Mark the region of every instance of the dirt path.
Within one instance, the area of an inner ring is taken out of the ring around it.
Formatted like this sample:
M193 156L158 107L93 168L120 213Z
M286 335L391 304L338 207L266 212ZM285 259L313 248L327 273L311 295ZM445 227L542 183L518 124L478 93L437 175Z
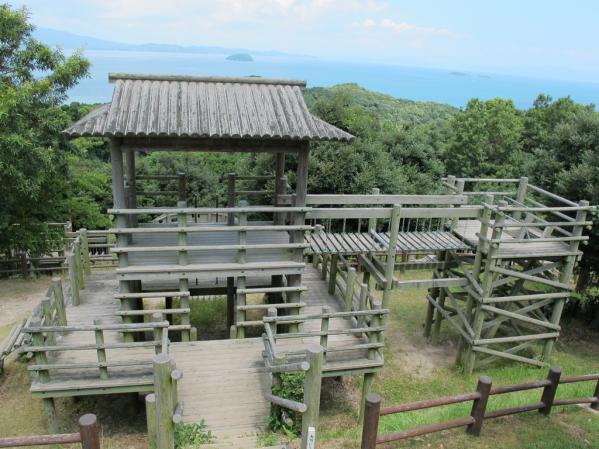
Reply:
M4 279L0 280L0 327L10 324L20 319L26 318L32 310L43 298L51 281L50 277L44 276L36 279Z

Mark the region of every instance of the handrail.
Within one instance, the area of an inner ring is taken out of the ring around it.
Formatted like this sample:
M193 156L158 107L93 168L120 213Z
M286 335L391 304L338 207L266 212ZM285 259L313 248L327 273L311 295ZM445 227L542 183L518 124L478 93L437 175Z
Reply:
M184 208L178 207L168 208L164 207L160 208L119 209L109 209L106 213L117 215L159 214L168 213L180 214L199 213L247 213L277 213L281 212L296 213L306 212L313 209L309 207L285 207L263 206L249 206L247 207L233 207L227 208L223 207L215 208L208 207L198 208Z

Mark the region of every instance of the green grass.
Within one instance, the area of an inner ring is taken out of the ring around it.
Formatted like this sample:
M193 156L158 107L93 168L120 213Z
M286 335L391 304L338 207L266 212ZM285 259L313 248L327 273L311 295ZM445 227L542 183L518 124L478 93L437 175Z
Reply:
M474 391L480 374L489 375L495 387L545 378L548 370L509 361L493 363L468 377L452 364L457 333L447 324L443 324L439 345L449 356L431 360L433 368L425 373L416 372L404 361L411 356L423 357L435 347L423 341L423 324L427 306L424 289L394 291L390 307L389 329L386 334L385 367L375 380L373 390L383 398L383 405L393 405ZM481 438L469 437L460 429L413 439L389 447L424 447L465 448L493 447L510 449L537 448L584 448L599 447L599 416L574 406L554 408L550 419L533 412L485 422ZM581 324L571 321L564 323L564 330L550 361L551 365L561 367L564 375L593 373L599 371L599 334L585 330ZM356 425L356 404L359 393L360 382L357 378L347 382L347 388L354 391L352 395L354 406L348 411L338 404L329 411L324 404L321 437L329 442L326 447L339 448L358 446L360 432ZM382 417L378 431L384 433L404 430L418 426L454 419L469 414L471 402L449 406ZM490 399L488 410L510 407L540 401L541 389L495 396ZM594 382L562 385L558 391L558 398L592 396L595 386ZM430 277L430 271L415 271L396 274L402 279L422 279Z

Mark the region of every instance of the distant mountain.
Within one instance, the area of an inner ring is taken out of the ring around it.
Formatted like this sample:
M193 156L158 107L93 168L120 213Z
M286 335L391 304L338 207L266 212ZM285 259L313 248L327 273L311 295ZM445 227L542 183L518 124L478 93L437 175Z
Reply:
M300 58L314 58L313 56L299 55L276 51L268 51L252 50L240 48L232 48L216 46L184 46L169 44L152 43L134 44L105 40L64 31L39 27L34 32L34 37L48 45L61 47L67 49L135 51L182 53L213 54L223 54L227 55L241 53L249 53L260 56L278 56Z
M225 58L226 60L244 62L251 62L255 60L253 58L250 54L246 53L237 53L228 56Z

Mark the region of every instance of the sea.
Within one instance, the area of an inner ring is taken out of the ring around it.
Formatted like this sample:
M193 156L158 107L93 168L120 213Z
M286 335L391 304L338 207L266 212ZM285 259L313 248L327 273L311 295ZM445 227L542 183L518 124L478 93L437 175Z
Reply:
M245 76L256 75L266 77L308 80L308 87L322 86L327 87L342 83L356 83L364 88L404 99L442 103L463 108L472 97L484 100L498 97L512 99L517 107L522 109L529 108L540 93L548 94L554 98L569 96L575 101L585 104L599 104L599 83L589 83L520 77L489 73L410 67L388 64L332 61L316 58L277 56L253 56L255 61L247 62L226 60L226 54L210 54L101 50L86 50L85 55L92 63L90 76L69 91L69 100L87 103L100 103L110 101L114 86L108 83L108 72L226 76Z

